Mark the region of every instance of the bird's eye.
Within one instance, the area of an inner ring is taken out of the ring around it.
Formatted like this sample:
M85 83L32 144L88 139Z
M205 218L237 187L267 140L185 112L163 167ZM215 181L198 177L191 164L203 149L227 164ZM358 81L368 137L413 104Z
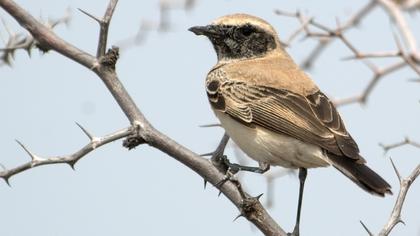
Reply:
M240 28L240 30L241 34L247 37L251 35L254 31L253 27L248 25L246 25Z

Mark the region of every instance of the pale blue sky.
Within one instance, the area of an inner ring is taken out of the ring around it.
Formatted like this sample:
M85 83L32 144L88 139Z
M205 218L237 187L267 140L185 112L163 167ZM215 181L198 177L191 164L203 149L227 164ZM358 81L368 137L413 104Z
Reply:
M11 179L12 188L0 182L0 235L10 236L33 235L63 236L78 235L260 235L244 218L231 222L239 212L224 196L217 197L218 191L211 186L203 191L203 181L199 176L173 159L145 145L127 152L118 141L97 150L79 162L73 172L67 165L45 166L19 174ZM260 16L273 24L283 39L297 27L296 21L274 15L273 10L277 8L290 11L300 9L333 27L337 15L343 20L363 5L365 1L258 1L244 0L216 1L202 0L191 11L175 10L171 12L172 28L169 32L151 33L143 45L123 51L117 65L119 77L142 111L154 126L197 153L204 153L214 149L223 133L219 128L199 129L199 125L217 122L208 104L204 89L204 77L217 58L209 42L204 37L197 37L187 30L190 26L206 24L222 15L239 12ZM1 144L0 163L9 168L28 161L29 157L13 140L18 139L35 153L42 156L68 154L83 146L88 140L73 122L79 122L96 135L103 135L127 126L127 120L100 80L88 70L54 52L42 55L35 50L31 59L23 52L18 52L12 67L0 67ZM411 71L405 70L385 78L375 89L366 106L354 105L339 108L348 129L356 140L369 165L391 183L395 195L384 199L367 194L332 168L309 170L304 199L300 235L366 235L358 220L363 220L373 232L378 232L389 216L398 190L398 182L387 157L392 156L402 175L406 176L419 162L419 150L407 147L392 151L384 156L378 142L390 143L402 140L405 135L420 140L419 126L420 106L419 84L409 83L406 79L416 77ZM346 97L360 92L372 75L361 62L339 60L351 53L337 41L326 51L312 70L308 72L324 92L332 97ZM94 22L74 9L81 8L95 15L102 15L107 4L106 0L84 1L23 0L18 2L36 16L60 17L68 6L73 8L73 17L69 28L61 26L56 31L59 35L82 49L95 54L98 28ZM158 1L119 1L110 30L109 41L112 45L136 33L141 18L158 19ZM389 20L378 8L360 27L349 34L349 38L358 48L369 51L394 49ZM295 219L298 185L296 175L288 175L276 181L275 206L269 211L285 230L292 230ZM415 183L409 193L402 216L407 226L398 225L392 235L420 235L420 183ZM242 181L250 194L257 195L266 191L264 178L256 174L247 173ZM314 46L314 42L298 41L288 51L299 63ZM14 29L20 30L12 19L2 10L0 14ZM418 17L411 20L413 26L420 27ZM420 39L420 31L415 31L416 37ZM1 27L1 37L7 37ZM381 64L388 64L390 60L382 60ZM232 149L227 152L234 159Z

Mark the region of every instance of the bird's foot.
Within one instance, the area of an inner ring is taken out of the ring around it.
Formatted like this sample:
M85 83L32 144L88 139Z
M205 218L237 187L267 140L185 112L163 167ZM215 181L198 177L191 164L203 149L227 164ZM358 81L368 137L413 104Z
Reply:
M223 179L218 182L215 186L216 187L219 189L221 189L225 183L229 181L235 185L236 185L237 188L242 198L244 199L248 198L248 197L243 190L242 186L238 179L235 176L235 175L238 171L232 169L228 167L224 177L223 178ZM226 156L225 158L227 159ZM219 194L220 196L220 193Z
M222 160L225 165L234 173L236 173L240 171L245 171L257 173L262 174L269 170L270 169L270 165L266 164L263 165L258 167L244 166L239 164L233 163L232 163L228 160L226 156L222 156L221 160Z

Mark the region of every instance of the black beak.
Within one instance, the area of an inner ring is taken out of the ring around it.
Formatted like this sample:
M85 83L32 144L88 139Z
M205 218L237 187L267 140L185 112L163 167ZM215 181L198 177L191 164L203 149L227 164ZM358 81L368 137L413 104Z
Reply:
M205 26L195 26L188 29L190 31L197 35L214 36L216 36L220 34L220 33L216 28L216 27L212 25L209 25Z

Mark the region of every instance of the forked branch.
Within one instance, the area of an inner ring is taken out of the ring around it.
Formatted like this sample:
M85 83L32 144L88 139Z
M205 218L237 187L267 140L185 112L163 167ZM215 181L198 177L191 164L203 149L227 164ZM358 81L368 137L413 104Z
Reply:
M98 52L99 58L81 50L65 41L59 37L19 6L13 0L0 0L0 6L19 22L23 27L27 29L40 44L65 56L82 65L96 73L105 84L130 122L132 126L128 129L121 133L115 134L108 140L121 138L134 133L139 136L141 140L174 158L193 170L207 181L215 185L221 181L225 177L224 173L218 170L209 160L202 157L174 141L154 128L146 119L125 89L119 80L115 70L115 64L118 57L118 48L112 48L106 54L102 55L105 50L103 48L106 44L107 30L101 30L100 34L102 34L99 41L102 46L98 45ZM224 195L240 210L242 215L255 225L264 235L286 235L285 231L277 224L264 208L258 200L253 201L250 206L249 199L244 197L240 192L235 184L228 182L221 186L217 186ZM107 25L110 22L116 1L111 0L104 18ZM21 172L27 169L32 165L39 165L39 158L32 158L30 162L13 174ZM96 143L91 141L87 148L89 151L93 150ZM68 157L61 157L62 163L67 163ZM5 170L3 176L12 176ZM52 163L55 159L49 158ZM94 137L89 134L88 137ZM48 164L45 160L44 164Z

